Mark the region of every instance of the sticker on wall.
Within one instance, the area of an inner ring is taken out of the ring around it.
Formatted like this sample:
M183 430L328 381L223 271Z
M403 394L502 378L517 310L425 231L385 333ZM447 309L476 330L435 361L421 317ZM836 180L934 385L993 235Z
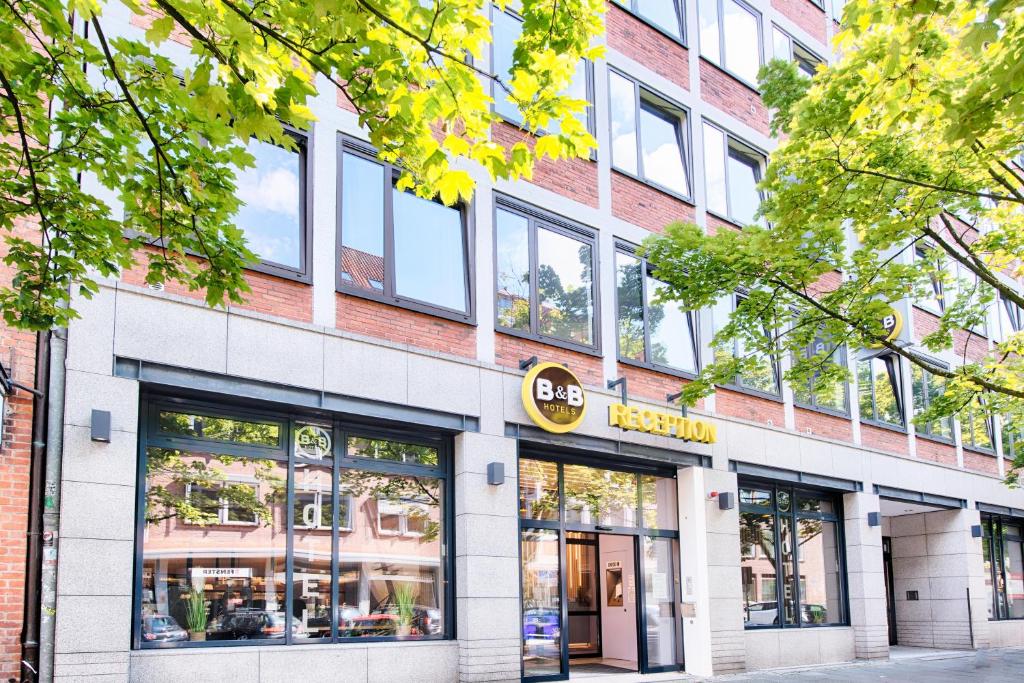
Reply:
M572 372L562 365L548 362L536 365L527 373L523 380L521 394L524 408L533 422L544 430L554 433L564 433L575 429L582 422L586 408L586 398L582 384Z
M312 459L322 459L330 457L332 448L332 441L330 428L312 424L302 424L295 429L295 444L294 448L296 457L300 457Z

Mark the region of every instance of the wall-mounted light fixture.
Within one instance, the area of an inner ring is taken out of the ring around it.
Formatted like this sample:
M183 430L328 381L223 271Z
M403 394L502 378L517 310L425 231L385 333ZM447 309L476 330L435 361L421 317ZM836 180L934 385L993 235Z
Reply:
M868 512L867 518L869 527L877 527L881 525L880 512Z
M91 412L91 440L99 442L110 442L111 438L111 413L108 411L93 409Z
M683 393L681 390L680 392L672 394L666 394L666 400L670 403L674 403L682 397ZM688 410L686 404L680 401L680 409L682 417L687 417L687 412Z
M619 387L620 391L621 403L624 405L628 405L628 399L627 378L621 377L614 380L607 380L607 388L610 390Z
M487 466L487 476L488 484L496 486L503 485L505 479L504 470L504 463L500 462L490 462Z

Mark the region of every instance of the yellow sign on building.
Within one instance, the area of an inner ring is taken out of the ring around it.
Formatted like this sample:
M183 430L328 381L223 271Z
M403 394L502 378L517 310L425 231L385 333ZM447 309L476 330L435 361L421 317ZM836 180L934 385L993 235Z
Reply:
M609 425L626 430L640 431L658 435L669 436L684 440L711 444L717 441L717 429L715 425L702 420L694 419L675 414L616 403L609 406Z

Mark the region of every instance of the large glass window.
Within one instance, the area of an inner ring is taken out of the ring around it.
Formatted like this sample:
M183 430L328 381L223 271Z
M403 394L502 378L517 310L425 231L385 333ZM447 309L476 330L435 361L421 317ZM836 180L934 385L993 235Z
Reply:
M615 71L609 71L609 86L612 138L612 165L618 170L641 177L662 188L684 197L690 197L687 151L687 120L685 110L640 85L635 81Z
M844 382L828 385L818 380L821 373L817 372L806 384L793 386L795 403L802 406L844 414L849 414L849 400L848 385ZM808 347L805 353L806 357L817 363L830 364L846 367L847 361L845 344L838 346L823 336L818 336Z
M290 150L277 145L252 138L246 149L254 158L254 166L236 171L236 191L242 205L235 217L236 226L242 230L250 250L259 257L264 268L276 274L302 276L308 275L306 252L306 136L298 133L289 133L296 146Z
M974 400L963 410L959 414L962 444L966 448L991 452L995 449L994 443L992 417L987 411L983 397L979 397Z
M920 414L926 410L932 402L945 392L946 384L946 379L923 370L917 364L912 364L913 404L915 414ZM934 421L916 426L916 433L925 436L951 441L953 438L952 421L951 417L944 417Z
M741 339L730 341L726 347L718 347L714 349L716 361L732 357L744 359L752 366L745 374L736 376L735 385L744 388L776 396L781 394L779 370L776 357L764 353L759 349L750 347ZM746 299L743 295L735 294L718 301L712 311L713 325L716 332L727 324L733 311L740 306L745 305ZM766 341L770 343L772 338L772 329L766 320L763 329Z
M695 374L699 370L697 337L698 321L697 312L684 310L676 302L659 300L667 291L667 285L651 277L649 263L621 246L616 253L616 281L618 324L618 356L622 359L676 371Z
M761 18L759 13L739 0L699 0L698 9L700 24L700 55L752 86L756 86L758 71L761 65Z
M1024 618L1024 520L987 514L982 516L983 530L983 549L986 575L985 582L990 601L989 618L998 620Z
M914 304L936 314L941 314L951 302L946 300L951 291L950 287L951 283L947 283L946 262L944 256L934 246L926 245L917 245L914 251L914 259L916 264L924 268L929 276L929 287L926 295L917 299Z
M616 0L616 3L673 38L682 41L684 34L684 26L685 18L681 0Z
M524 677L559 674L561 670L561 640L563 632L562 626L559 531L550 529L523 529L521 533L522 621L523 644L522 649Z
M708 208L719 216L741 225L764 224L763 218L756 217L762 196L757 186L761 179L766 162L765 156L750 146L733 137L716 126L704 121L703 128L705 151L705 174Z
M515 46L521 35L524 21L510 9L502 11L495 7L492 19L494 72L507 82L511 79ZM507 92L496 83L492 83L492 93L495 111L507 120L519 125L523 125L523 119L518 107ZM572 99L590 102L589 76L591 67L586 59L580 59L570 86L564 94ZM584 110L578 112L577 117L587 130L593 132L592 107L588 105ZM558 125L556 121L551 132L557 132Z
M463 208L451 207L398 190L393 184L398 175L395 167L375 161L371 151L349 141L344 144L340 162L341 240L338 288L342 291L461 320L471 319L468 234Z
M531 208L501 202L496 209L496 322L499 330L516 332L546 340L556 340L570 345L592 349L596 346L594 263L595 242L593 233Z
M839 499L830 494L803 491L769 484L740 484L740 505L741 581L744 600L744 623L749 628L846 624L843 556L839 526L841 518Z
M151 407L142 468L145 493L139 539L141 583L135 632L137 647L195 644L207 641L269 641L278 644L357 638L441 638L450 632L447 542L446 441L421 437L399 441L324 424L248 415L216 417L217 423L195 424L207 411ZM250 441L260 432L279 445L271 449ZM283 425L289 438L277 439Z
M1014 333L1024 331L1024 310L1014 302L1000 295L998 302L998 312L1000 320L1000 325L1001 339L1005 340Z
M823 60L776 26L772 28L774 58L792 61L806 76L811 77L815 75L817 67Z
M899 427L905 427L903 403L901 365L898 357L890 353L858 360L857 368L859 407L861 420Z

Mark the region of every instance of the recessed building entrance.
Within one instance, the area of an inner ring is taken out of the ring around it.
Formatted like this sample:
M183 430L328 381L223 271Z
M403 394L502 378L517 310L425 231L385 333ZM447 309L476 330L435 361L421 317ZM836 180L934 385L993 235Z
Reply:
M679 602L679 538L674 471L611 469L546 458L520 456L519 477L523 677L529 681L554 680L631 672L679 671L683 665Z

